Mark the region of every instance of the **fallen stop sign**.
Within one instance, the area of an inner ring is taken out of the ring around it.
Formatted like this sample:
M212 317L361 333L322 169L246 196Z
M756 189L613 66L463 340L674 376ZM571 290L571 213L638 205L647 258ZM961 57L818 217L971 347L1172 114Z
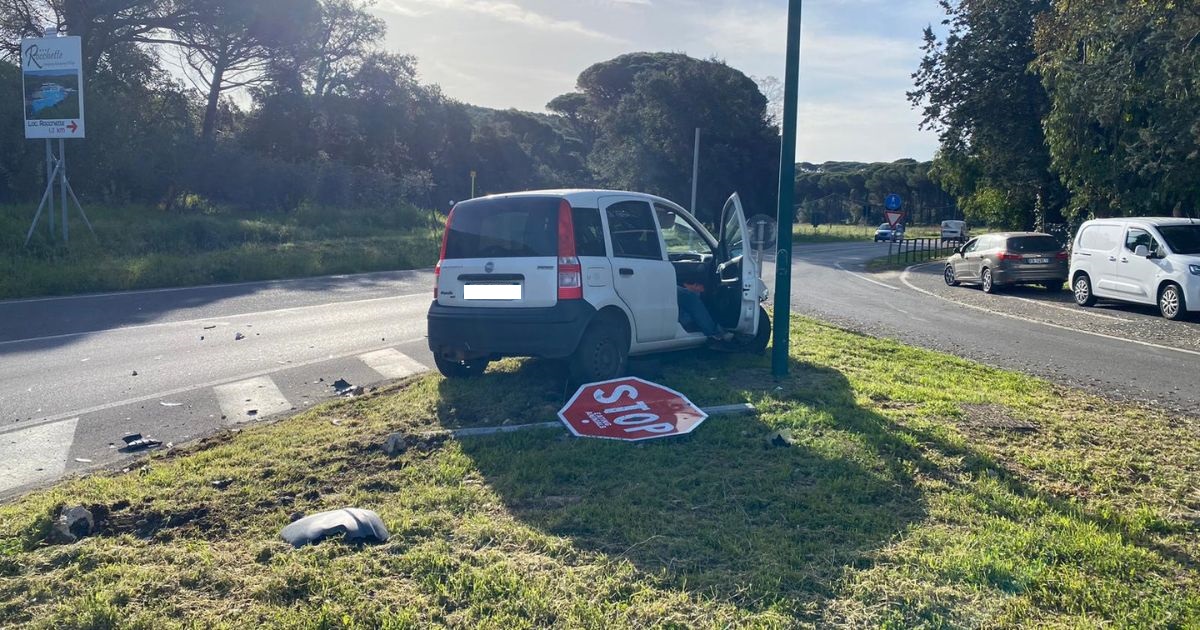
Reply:
M707 414L688 400L685 396L669 388L634 377L628 377L583 385L557 414L575 436L635 441L688 434L707 418Z

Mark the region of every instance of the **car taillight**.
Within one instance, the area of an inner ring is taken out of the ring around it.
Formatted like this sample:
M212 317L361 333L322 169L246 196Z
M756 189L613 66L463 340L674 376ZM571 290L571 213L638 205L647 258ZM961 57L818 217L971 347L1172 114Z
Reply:
M435 278L434 287L434 299L438 300L440 275L442 262L445 258L448 236L450 230L451 222L454 213L453 209L448 214L439 253L439 259L435 266L434 273Z
M1061 261L1065 261L1069 259L1069 254L1065 251L1060 251L1055 256L1056 260Z
M1022 259L1022 256L1019 254L1007 252L1003 252L999 254L998 259L1001 261L1018 261Z
M582 279L582 269L580 261L576 254L572 209L568 201L564 200L559 205L558 226L558 269L557 296L559 300L575 300L583 298Z

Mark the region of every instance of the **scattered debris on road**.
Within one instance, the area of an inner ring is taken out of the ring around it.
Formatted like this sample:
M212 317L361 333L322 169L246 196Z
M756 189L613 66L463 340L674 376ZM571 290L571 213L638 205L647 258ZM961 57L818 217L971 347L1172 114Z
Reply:
M92 463L93 461L92 459L84 458L74 458L74 461L80 463Z
M796 445L796 440L793 435L791 429L782 429L771 433L766 440L766 447L783 448L790 447Z
M138 377L138 373L135 369L133 372L132 370L132 376L136 377L137 375Z
M299 518L282 529L281 537L296 548L315 543L340 534L348 542L386 542L390 537L382 520L375 511L357 508L344 508Z
M393 433L387 437L383 445L383 449L384 453L391 457L395 457L404 453L408 447L407 443L403 435L399 433Z
M182 406L184 403L174 402L160 401L160 405L166 407L175 407Z
M250 409L246 411L246 415L250 417L254 417L258 415L258 413L259 413L257 409Z
M243 340L246 337L241 332L237 332L234 337L235 341Z
M352 397L364 393L362 386L353 385L344 379L339 379L333 383L333 387L337 396Z
M214 325L204 326L204 330L209 330L214 329L218 326Z
M50 534L48 542L55 544L70 544L91 534L94 529L95 523L92 513L81 505L68 508L64 508L56 519Z
M126 445L119 450L126 452L133 452L161 446L162 442L153 438L145 437L140 433L128 434L122 438Z

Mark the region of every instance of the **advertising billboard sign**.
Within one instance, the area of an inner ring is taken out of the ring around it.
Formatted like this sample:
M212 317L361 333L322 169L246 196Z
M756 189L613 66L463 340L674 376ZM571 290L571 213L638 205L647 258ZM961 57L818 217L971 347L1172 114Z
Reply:
M81 40L76 36L23 39L21 46L21 61L23 80L25 135L26 139L79 138L85 137L82 74Z

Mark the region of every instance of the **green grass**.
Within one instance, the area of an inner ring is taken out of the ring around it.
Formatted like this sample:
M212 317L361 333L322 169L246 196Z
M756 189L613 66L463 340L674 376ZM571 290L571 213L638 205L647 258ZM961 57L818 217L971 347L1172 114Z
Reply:
M0 206L0 299L33 296L289 278L422 267L434 264L441 232L433 216L410 207L370 210L340 210L304 208L291 215L241 213L227 210L171 212L141 207L84 207L97 233L93 238L72 208L70 246L49 240L45 214L28 248L22 245L36 208L27 206Z
M362 399L337 402L270 426L253 427L134 465L130 472L70 480L0 508L0 625L56 628L271 627L729 627L1194 627L1200 623L1200 425L1191 419L1115 404L1033 378L796 318L790 377L774 381L766 357L690 354L664 362L658 380L705 404L750 401L761 410L757 417L712 417L690 437L637 445L574 439L552 430L457 440L422 436L443 428L550 420L566 394L557 365L540 361L503 361L480 380L449 382L431 375ZM386 545L355 547L332 541L294 551L277 538L289 515L352 505L376 509L394 536ZM111 513L101 533L71 546L44 544L48 522L61 504L100 506ZM410 450L394 460L378 446L394 430L409 434ZM764 437L783 427L793 432L794 446L769 449ZM234 480L224 491L211 486L218 479Z
M877 224L867 225L853 225L831 224L822 225L815 228L808 224L795 224L793 231L793 238L795 242L806 243L827 243L865 241L872 241L877 228ZM940 235L940 227L910 226L906 235L911 238L922 237L936 237Z

